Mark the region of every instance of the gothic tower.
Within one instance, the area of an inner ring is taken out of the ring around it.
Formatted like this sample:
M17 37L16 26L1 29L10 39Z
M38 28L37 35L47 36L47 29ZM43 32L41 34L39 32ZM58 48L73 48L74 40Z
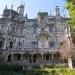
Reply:
M20 15L23 16L24 14L24 4L21 4L18 8L17 10Z

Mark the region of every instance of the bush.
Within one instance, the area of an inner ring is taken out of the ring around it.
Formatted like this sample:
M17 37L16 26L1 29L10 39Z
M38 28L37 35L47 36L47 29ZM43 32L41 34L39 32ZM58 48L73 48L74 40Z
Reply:
M43 69L43 65L36 65L31 68L33 69Z
M62 64L57 64L53 67L56 68L66 68L66 66Z
M57 64L53 65L45 65L42 67L51 69L58 68L67 68L65 65L61 64Z
M23 66L14 64L8 65L10 64L0 64L0 71L18 71L23 69Z

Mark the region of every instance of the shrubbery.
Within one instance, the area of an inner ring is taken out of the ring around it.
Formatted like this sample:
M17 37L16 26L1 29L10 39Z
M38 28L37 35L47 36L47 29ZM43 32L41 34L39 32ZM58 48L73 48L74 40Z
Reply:
M49 68L47 69L59 68L67 68L67 66L65 65L60 64L57 64L53 65L36 65L31 68L36 69L42 69Z
M33 69L43 69L43 65L36 65L31 68Z
M23 69L23 66L15 64L10 64L12 65L8 64L0 64L0 71L18 71Z
M0 75L75 75L75 70L71 70L67 68L66 69L64 65L43 65L45 66L41 65L37 65L32 67L32 69L27 70L29 69L24 69L23 71L23 66L15 64L14 66L14 64L10 65L6 64L0 64Z
M58 69L60 70L54 69L50 70L46 69L48 70L39 69L36 69L32 70L25 70L17 72L15 71L16 72L12 71L0 71L0 75L75 75L75 70L65 69Z

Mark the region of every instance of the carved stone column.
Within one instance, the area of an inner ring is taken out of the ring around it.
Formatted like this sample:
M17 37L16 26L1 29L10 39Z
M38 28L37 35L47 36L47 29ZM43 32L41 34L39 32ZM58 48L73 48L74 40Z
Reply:
M14 60L13 56L13 52L12 54L11 58L12 62Z
M52 59L53 61L53 57L54 53L52 53Z
M43 64L43 54L41 54L42 58L42 60L41 60Z
M21 64L23 60L23 53L21 53Z

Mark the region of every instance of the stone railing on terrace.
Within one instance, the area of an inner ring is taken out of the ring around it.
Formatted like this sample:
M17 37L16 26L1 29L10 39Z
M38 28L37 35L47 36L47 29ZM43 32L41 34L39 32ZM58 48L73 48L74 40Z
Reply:
M25 52L32 53L30 52L36 53L49 52L54 52L61 51L59 49L55 49L47 48L25 48L23 49L8 49L9 52Z

